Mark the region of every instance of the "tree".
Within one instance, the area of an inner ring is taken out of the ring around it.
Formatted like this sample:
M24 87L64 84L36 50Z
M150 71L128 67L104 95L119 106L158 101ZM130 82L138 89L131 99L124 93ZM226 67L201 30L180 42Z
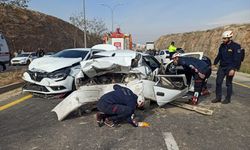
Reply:
M28 7L28 2L29 4L30 0L0 0L0 4L5 4L15 6L26 8Z
M95 19L89 20L86 19L87 34L88 33L92 35L101 37L104 32L108 30L107 29L105 23L104 24L103 20L98 19L94 18ZM84 30L84 18L82 13L79 15L74 15L69 18L70 22L75 26L82 30L83 32Z

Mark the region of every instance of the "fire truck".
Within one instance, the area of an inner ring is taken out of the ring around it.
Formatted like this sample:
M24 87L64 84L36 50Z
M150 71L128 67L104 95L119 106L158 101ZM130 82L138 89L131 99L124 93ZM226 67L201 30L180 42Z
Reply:
M105 44L109 44L113 45L117 47L117 49L128 49L132 50L132 38L131 34L125 34L120 31L120 28L117 28L115 32L107 33L103 36L103 43Z

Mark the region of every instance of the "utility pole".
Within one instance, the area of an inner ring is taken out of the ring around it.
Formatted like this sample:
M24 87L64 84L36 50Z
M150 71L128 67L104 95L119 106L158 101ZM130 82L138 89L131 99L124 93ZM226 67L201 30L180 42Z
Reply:
M87 48L87 35L86 34L87 30L86 21L86 11L85 4L85 0L83 0L83 8L84 22L84 48Z
M99 4L110 9L111 10L111 14L112 20L111 19L112 23L112 29L111 27L113 33L114 30L114 11L116 7L117 9L117 6L122 5L124 4L117 4L112 7L106 4Z

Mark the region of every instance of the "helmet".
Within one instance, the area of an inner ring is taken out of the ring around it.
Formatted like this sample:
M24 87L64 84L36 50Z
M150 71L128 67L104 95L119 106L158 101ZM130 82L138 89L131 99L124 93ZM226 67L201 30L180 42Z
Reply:
M178 53L174 53L172 56L172 60L173 59L177 57L180 57L180 53L176 52Z
M222 38L231 38L233 36L233 32L229 30L227 31L226 31L222 34Z
M140 94L137 99L137 101L138 107L142 107L143 106L145 101L144 96L143 98Z

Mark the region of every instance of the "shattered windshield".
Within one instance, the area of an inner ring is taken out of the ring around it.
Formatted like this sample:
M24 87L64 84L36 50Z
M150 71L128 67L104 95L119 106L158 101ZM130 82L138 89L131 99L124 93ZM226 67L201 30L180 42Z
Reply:
M155 68L160 68L160 64L154 57L150 56L143 56L143 61L153 70L157 69Z
M86 56L89 52L90 51L75 50L64 50L62 51L61 51L53 55L53 57L57 57L68 58L85 58Z

